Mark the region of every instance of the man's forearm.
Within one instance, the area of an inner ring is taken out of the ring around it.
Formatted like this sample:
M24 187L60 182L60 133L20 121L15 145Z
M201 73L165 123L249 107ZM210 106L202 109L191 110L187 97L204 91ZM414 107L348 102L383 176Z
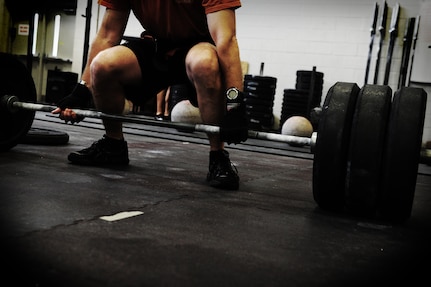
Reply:
M243 77L240 58L239 50L236 38L235 37L224 46L217 48L218 52L220 64L224 78L225 88L235 87L241 90L243 89Z

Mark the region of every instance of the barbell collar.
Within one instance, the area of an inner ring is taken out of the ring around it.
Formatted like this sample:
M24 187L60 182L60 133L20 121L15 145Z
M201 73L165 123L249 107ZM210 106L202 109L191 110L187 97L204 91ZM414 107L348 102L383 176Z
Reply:
M18 108L14 107L14 105L13 104L19 100L16 96L12 96L6 95L1 98L1 105L6 108L9 112L14 113L18 111Z
M310 139L310 147L311 153L314 153L315 147L317 140L318 134L317 132L313 132Z

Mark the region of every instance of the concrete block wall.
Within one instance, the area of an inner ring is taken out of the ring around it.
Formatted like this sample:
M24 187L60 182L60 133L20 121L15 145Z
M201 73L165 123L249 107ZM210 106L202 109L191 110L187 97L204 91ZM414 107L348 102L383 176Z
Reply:
M249 74L259 74L261 62L265 63L264 74L278 78L276 98L274 104L275 117L280 115L284 88L295 88L296 70L311 70L314 65L324 74L324 88L323 95L325 95L330 87L338 81L356 82L360 86L364 85L365 70L369 47L370 37L370 27L372 22L375 0L329 0L325 1L315 0L307 0L303 1L287 0L282 1L274 0L245 0L242 7L237 11L238 33L242 61L249 61ZM393 7L397 2L401 5L398 36L394 51L389 84L395 92L397 87L402 51L402 42L407 18L414 17L420 13L421 0L401 0L401 1L388 1L388 26L383 48L378 83L383 83L383 79L389 38L388 31ZM374 43L373 55L369 77L369 84L373 79L377 47L380 37L377 33ZM431 137L429 130L426 137ZM379 6L384 2L378 1Z

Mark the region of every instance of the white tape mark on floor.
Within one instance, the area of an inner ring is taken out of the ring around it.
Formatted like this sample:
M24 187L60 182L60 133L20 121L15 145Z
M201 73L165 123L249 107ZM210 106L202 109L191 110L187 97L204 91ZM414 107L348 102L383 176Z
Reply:
M127 211L123 212L120 212L116 214L108 216L101 216L100 219L111 222L114 221L116 221L128 218L140 215L141 215L145 212L137 211Z

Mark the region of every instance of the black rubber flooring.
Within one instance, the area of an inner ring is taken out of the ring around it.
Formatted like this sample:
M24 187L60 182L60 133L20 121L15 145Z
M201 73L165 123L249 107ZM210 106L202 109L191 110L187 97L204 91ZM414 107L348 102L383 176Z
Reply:
M69 144L57 146L21 144L7 152L0 153L0 185L2 286L388 286L393 283L426 286L431 282L429 275L431 248L431 172L429 166L420 165L412 216L405 222L396 224L324 211L317 207L312 197L312 154L303 148L289 148L284 144L250 140L245 144L227 147L240 174L241 184L239 191L227 192L208 187L205 182L209 149L204 135L186 133L152 127L145 129L136 125L124 125L129 146L130 166L118 169L73 166L66 159L69 152L85 148L104 134L99 122L89 120L78 125L66 125L39 112L32 127L66 131L70 137ZM112 221L102 219L123 212L135 212L134 216Z

